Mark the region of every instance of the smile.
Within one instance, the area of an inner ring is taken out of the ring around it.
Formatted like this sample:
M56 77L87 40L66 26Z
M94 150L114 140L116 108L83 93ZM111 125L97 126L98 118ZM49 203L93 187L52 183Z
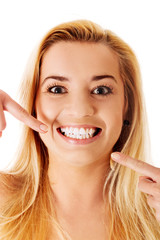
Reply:
M79 128L67 127L65 128L59 128L59 130L61 133L62 134L67 137L77 139L86 139L91 138L97 135L100 130L99 128Z
M102 130L100 128L92 127L71 127L67 126L69 127L59 127L57 130L60 135L67 140L67 139L72 141L73 144L76 140L76 143L88 143L93 141L90 141L96 139L98 135L99 135Z

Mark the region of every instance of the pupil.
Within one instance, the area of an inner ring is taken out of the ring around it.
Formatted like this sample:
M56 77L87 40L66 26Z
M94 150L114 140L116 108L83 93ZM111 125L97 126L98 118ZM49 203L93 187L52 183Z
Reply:
M61 93L61 90L58 86L57 89L56 87L54 92L57 93Z
M98 93L101 94L103 93L103 89L101 88L99 88Z
M105 92L103 88L101 87L102 88L98 88L97 91L98 94L104 94Z

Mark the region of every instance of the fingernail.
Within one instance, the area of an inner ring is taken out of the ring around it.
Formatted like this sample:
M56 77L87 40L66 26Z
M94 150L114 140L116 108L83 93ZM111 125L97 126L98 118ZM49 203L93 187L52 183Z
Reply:
M119 153L112 153L111 156L113 160L116 159L114 160L119 160L121 157Z
M2 132L0 132L0 137L2 137Z
M43 124L42 125L41 123L40 128L42 131L47 131L48 130L48 126L47 126Z

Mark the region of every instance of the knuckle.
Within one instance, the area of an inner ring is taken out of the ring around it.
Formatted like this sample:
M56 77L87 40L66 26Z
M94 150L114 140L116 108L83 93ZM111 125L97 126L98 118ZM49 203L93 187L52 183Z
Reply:
M5 92L4 91L0 89L0 99L3 101L5 94Z
M6 121L2 121L1 123L0 121L0 131L4 130L6 127Z
M0 96L4 94L4 91L0 89Z
M0 96L3 97L8 96L8 94L1 89L0 90Z
M9 98L10 100L10 97L7 93L0 89L0 100L4 108L5 106L5 105L8 101Z

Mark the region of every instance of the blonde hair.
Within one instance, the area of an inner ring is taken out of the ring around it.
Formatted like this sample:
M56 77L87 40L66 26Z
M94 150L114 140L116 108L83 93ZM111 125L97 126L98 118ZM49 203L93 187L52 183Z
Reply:
M62 240L70 238L60 225L56 216L56 211L54 207L54 195L51 189L47 173L49 160L47 149L37 133L25 125L18 150L17 159L11 170L7 173L1 173L3 179L3 183L11 195L1 211L0 220L0 240L7 240L29 240L33 239L46 240L53 224L53 232L54 236ZM59 25L50 30L42 40L34 56L29 64L30 66L26 72L22 83L21 92L21 104L29 113L36 117L35 109L34 109L36 94L39 85L40 71L43 56L50 46L60 41L74 41L100 43L104 44L113 50L118 55L120 72L124 84L125 94L125 100L128 107L125 117L130 121L130 127L123 127L120 137L113 148L114 151L120 151L135 158L143 161L147 161L146 134L146 118L140 73L138 64L135 55L129 46L122 40L109 30L104 30L98 25L90 21L84 20L78 20ZM120 239L127 240L155 240L160 239L160 227L155 217L153 209L148 206L145 194L139 191L137 187L138 178L138 174L128 168L115 164L114 169L107 174L103 192L104 199L109 206L111 221L109 240L116 240Z

